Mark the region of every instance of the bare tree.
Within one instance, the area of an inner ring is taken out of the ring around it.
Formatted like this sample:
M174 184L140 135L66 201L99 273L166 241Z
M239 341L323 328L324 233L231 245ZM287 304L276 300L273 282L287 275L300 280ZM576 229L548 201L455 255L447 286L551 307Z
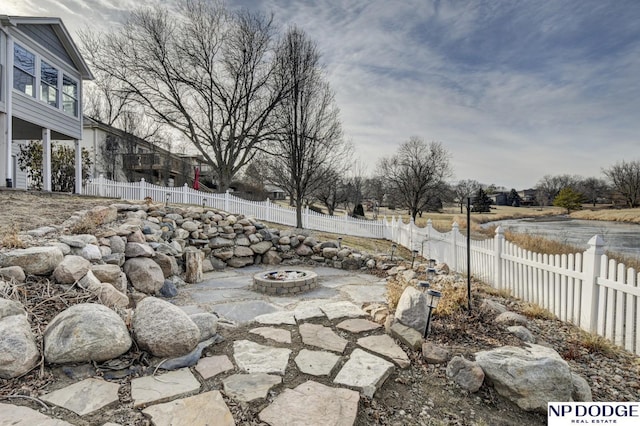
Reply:
M326 207L329 215L334 215L335 211L339 204L344 202L347 198L347 193L345 189L345 183L340 173L334 170L330 170L328 173L322 173L326 178L326 182L315 190L313 197Z
M623 160L602 171L611 182L613 190L623 197L628 207L632 208L640 205L640 161L630 161L628 162Z
M585 201L591 202L595 208L597 202L601 198L607 197L610 191L610 188L606 181L594 177L590 177L580 181L577 190L582 194Z
M349 146L343 141L338 109L335 104L334 96L322 73L319 54L316 44L300 29L294 27L289 29L282 42L278 54L281 68L280 75L287 79L291 79L291 91L277 109L277 126L279 130L270 149L270 165L271 180L289 192L296 208L296 217L297 227L302 227L302 209L304 202L321 186L332 184L331 179L348 156Z
M466 204L467 198L472 198L478 191L481 187L480 183L475 180L468 179L466 180L461 180L456 184L452 187L452 191L453 199L460 208L460 214L464 213L463 212L463 208Z
M550 205L557 194L564 188L568 187L575 190L578 186L582 178L578 176L566 175L567 174L554 176L550 175L543 176L538 182L535 187L537 194L536 198L537 198L539 205L543 206Z
M451 174L449 159L449 154L440 143L432 142L428 144L418 137L414 136L400 146L397 154L390 158L385 158L380 161L379 167L383 174L388 180L391 191L397 195L405 208L409 209L410 214L414 220L418 214L428 206L441 198L447 186L445 181Z
M288 90L287 78L280 75L276 85L274 79L278 61L274 52L274 30L271 19L245 11L229 12L219 3L202 0L184 0L178 14L162 7L139 9L133 12L124 27L117 32L99 35L101 43L90 57L93 68L116 81L122 97L142 106L153 119L178 131L191 142L217 174L219 189L225 190L236 173L253 158L258 147L273 136L271 123L272 113Z

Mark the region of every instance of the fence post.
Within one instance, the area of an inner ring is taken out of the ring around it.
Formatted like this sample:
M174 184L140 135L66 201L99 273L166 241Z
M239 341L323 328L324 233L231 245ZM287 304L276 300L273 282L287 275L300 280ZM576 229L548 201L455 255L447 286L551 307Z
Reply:
M104 179L105 179L103 174L100 174L98 180L98 195L100 196L104 196Z
M600 274L601 263L604 252L604 240L600 235L596 235L588 241L589 248L583 254L583 279L580 316L580 327L592 333L596 333L597 323L597 317L599 309L599 295L597 279Z
M452 246L452 261L453 267L452 269L457 272L462 272L458 270L457 248L457 236L459 232L459 225L455 221L452 226L452 238L451 242Z
M504 239L504 231L502 227L498 226L495 231L494 244L494 259L493 284L494 288L501 289L503 288L502 267L502 262L501 257L503 249Z
M264 220L269 222L270 220L270 200L267 196L267 198L265 202L265 216Z
M229 213L229 207L230 193L228 188L225 193L224 204L224 211L228 213Z
M142 177L139 183L139 198L140 200L144 200L146 196L145 185L145 179L143 178Z
M182 188L182 202L183 204L187 204L188 202L188 184L185 182Z
M309 226L309 207L308 204L305 208L304 212L303 221L303 226L304 228L308 228Z
M427 224L426 231L427 251L428 255L428 259L432 259L431 252L431 238L433 226L432 221L431 219L428 219ZM422 255L424 258L424 243L423 246L423 251Z

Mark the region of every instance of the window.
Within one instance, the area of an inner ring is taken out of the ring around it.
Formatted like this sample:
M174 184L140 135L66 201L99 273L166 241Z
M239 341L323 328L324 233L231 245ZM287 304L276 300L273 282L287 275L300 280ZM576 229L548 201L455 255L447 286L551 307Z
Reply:
M44 61L41 61L41 100L56 108L58 107L58 70Z
M18 44L14 44L14 76L13 87L18 90L30 96L35 97L35 55L23 48Z
M62 103L62 107L64 111L73 115L76 116L78 115L78 86L77 82L66 75L64 75L63 78Z

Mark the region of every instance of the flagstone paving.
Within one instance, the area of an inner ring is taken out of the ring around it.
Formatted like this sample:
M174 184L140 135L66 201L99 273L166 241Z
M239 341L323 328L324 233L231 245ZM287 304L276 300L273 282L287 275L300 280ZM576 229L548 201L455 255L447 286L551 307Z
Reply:
M319 278L322 285L332 282L330 296L325 299L278 299L261 295L254 300L246 300L240 273L226 270L219 280L188 287L194 293L181 306L186 312L210 312L214 310L226 320L240 323L254 321L262 326L255 327L240 339L233 341L230 355L214 355L201 358L196 366L133 379L129 386L134 408L139 409L150 419L152 425L196 426L205 425L236 425L222 396L244 403L250 401L275 397L259 414L259 419L272 426L305 425L353 425L357 417L360 393L372 398L394 369L394 362L401 367L408 365L408 357L380 325L364 318L366 314L361 308L361 298L354 304L349 297L355 286L378 285L380 281L375 277L324 268L331 273ZM99 379L87 379L48 394L41 398L83 416L118 400L118 385ZM69 424L49 417L28 408L0 403L0 426L30 424L63 426ZM314 381L308 381L294 387L290 380L300 373L323 378L330 386ZM287 346L293 338L307 346L294 354ZM218 302L223 294L234 294L240 298L220 306ZM222 390L210 390L214 380L219 380ZM342 293L340 288L349 285L349 292ZM208 293L208 297L198 299L199 293ZM364 294L364 290L358 289L358 295ZM342 295L337 300L333 293Z

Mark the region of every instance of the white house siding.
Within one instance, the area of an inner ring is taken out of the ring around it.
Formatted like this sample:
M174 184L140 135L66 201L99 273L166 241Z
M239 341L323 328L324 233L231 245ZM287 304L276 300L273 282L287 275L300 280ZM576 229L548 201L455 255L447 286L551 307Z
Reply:
M36 100L18 92L14 91L12 108L13 116L35 124L42 127L51 129L52 133L52 139L63 139L52 132L59 133L68 139L82 139L82 128L80 118L76 119L61 110L58 110L42 102ZM42 139L42 134L40 130L35 134L29 134L23 135L17 134L17 129L14 127L14 138L27 139Z

